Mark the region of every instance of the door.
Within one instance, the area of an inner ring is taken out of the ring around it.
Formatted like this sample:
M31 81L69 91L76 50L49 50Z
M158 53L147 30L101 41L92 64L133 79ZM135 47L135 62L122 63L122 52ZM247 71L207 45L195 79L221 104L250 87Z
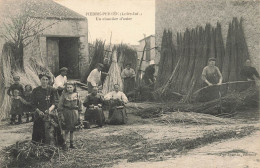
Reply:
M57 38L47 38L47 51L48 67L49 69L56 77L59 73L59 39Z

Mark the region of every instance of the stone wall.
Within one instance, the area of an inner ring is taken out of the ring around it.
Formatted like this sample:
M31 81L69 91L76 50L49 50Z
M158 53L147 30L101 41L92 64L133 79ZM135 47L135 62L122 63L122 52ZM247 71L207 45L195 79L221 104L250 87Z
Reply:
M216 26L216 22L220 22L222 27L222 35L225 43L227 36L228 24L232 21L233 17L242 17L244 21L243 26L249 51L250 57L252 60L254 66L260 71L260 53L260 47L259 43L260 37L260 16L259 12L260 6L260 0L255 1L251 0L246 1L230 0L191 0L156 0L156 46L160 46L162 38L163 30L166 29L172 30L173 34L173 41L176 42L176 36L177 32L184 32L186 28L194 28L197 26L201 26L205 27L206 23L210 23L212 26ZM155 54L160 55L160 53L158 52Z
M42 20L41 26L42 28L46 28L33 42L24 49L24 53L25 65L29 63L28 60L32 57L36 58L37 60L45 66L48 67L47 50L46 38L49 37L78 37L79 39L79 58L80 66L79 64L80 72L80 76L83 76L87 69L89 64L88 38L88 24L87 20L60 20L62 21L56 20Z

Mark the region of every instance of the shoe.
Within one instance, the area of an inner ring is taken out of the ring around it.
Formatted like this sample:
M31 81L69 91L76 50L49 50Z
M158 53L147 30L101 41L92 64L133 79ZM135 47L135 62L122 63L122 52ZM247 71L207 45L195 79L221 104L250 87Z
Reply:
M16 124L12 121L11 120L10 125L13 125Z
M27 118L26 121L26 123L29 123L29 118Z
M62 150L67 151L68 149L67 145L65 144L62 145Z
M70 144L70 148L72 149L76 149L76 147L72 144Z

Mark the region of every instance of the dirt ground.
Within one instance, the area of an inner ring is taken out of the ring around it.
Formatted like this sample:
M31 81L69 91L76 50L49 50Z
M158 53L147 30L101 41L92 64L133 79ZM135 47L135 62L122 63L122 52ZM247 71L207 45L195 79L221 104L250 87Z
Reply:
M256 109L241 112L232 118L222 118L209 115L187 112L165 112L160 116L152 118L142 118L137 114L143 112L139 109L144 109L159 105L154 103L144 102L146 103L131 103L127 104L128 122L126 125L106 125L101 128L84 129L75 132L75 144L77 149L71 149L56 156L50 161L44 161L38 160L19 162L17 160L4 157L5 153L4 148L14 144L18 141L31 140L32 123L10 126L7 121L1 122L0 127L0 133L1 137L0 142L1 155L0 160L0 167L37 167L42 168L57 167L88 167L92 168L107 167L171 167L244 167L260 167L260 159L259 155L260 147L258 140L260 138L259 123L259 111ZM105 111L106 118L109 113ZM85 92L81 95L85 96Z
M211 167L259 167L260 163L259 152L259 144L257 140L260 136L260 126L257 120L249 122L245 122L241 119L224 119L212 117L209 119L209 115L187 113L175 112L173 117L171 113L155 118L143 119L138 116L134 115L135 109L139 109L147 106L149 107L153 105L148 103L139 103L130 103L128 106L128 124L119 126L111 125L107 125L102 128L85 129L75 132L75 142L77 149L64 152L62 158L56 158L51 162L47 161L43 162L38 161L28 164L21 165L20 163L9 164L9 167L106 167L173 167ZM8 126L6 122L2 122L0 128L1 141L0 146L1 149L16 143L16 141L31 140L32 123L13 126ZM197 121L202 118L201 122Z

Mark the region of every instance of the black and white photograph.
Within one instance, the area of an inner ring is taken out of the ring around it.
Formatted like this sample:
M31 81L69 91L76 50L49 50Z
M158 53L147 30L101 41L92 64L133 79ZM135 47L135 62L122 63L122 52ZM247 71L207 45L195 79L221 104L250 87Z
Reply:
M260 70L260 0L51 0L0 0L0 167L7 168L125 168L260 168L260 112L259 108Z

